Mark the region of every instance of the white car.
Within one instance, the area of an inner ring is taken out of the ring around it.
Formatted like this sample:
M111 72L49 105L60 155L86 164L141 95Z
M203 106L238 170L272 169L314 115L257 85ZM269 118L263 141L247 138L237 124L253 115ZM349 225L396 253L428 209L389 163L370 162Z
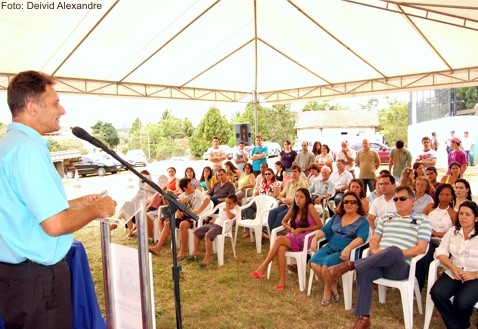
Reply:
M125 157L126 161L128 161L131 165L136 166L146 166L147 164L147 159L145 153L140 149L134 149L128 151Z

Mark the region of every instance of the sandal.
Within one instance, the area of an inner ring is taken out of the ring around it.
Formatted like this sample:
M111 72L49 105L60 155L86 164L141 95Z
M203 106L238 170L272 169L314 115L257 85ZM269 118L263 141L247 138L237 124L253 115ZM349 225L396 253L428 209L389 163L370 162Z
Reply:
M198 261L198 256L192 255L190 257L189 255L186 259L189 261Z
M323 306L330 306L332 303L332 299L326 300L327 299L322 299L321 304Z
M200 263L199 266L200 269L205 269L206 268L208 264Z
M285 288L285 286L283 285L277 285L275 288L276 291L283 291Z
M295 264L289 264L288 266L287 264L287 269L291 272L292 272L296 274L298 273L297 265Z
M332 300L337 303L338 302L340 301L340 295L337 293L336 295L332 294Z
M180 261L182 261L186 259L186 256L177 256L177 260Z
M266 274L259 274L258 272L254 271L250 273L249 272L249 276L252 278L257 279L265 278L266 276Z

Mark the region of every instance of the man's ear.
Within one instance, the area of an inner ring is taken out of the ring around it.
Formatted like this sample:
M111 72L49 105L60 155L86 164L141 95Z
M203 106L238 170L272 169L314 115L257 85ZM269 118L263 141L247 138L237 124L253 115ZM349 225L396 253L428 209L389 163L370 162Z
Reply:
M25 106L25 112L28 116L35 117L37 112L37 105L35 102L31 101L27 101L26 105Z

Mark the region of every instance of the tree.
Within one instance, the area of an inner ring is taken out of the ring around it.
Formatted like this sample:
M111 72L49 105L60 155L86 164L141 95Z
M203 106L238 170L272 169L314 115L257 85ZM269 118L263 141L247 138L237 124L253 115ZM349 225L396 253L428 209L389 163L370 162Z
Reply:
M101 122L103 121L97 121L92 127L91 125L92 131L92 135L100 140L108 146L113 149L117 147L120 141L119 136L117 131L111 123Z
M83 146L82 142L78 139L57 139L50 137L47 138L49 145L49 151L52 152L60 151L75 150L81 150L82 154L86 153L86 149Z
M379 124L378 131L383 134L385 138L388 142L391 145L398 140L403 140L407 145L408 137L408 103L402 103L395 101L391 103L389 108L380 110L379 113Z
M473 109L478 102L478 87L465 87L463 88L457 88L456 90L457 106L457 110L472 109Z
M315 102L308 102L304 107L302 111L313 111L334 110L346 110L349 108L343 106L339 104L336 104L330 105L328 101L323 101L319 103L320 102L313 101Z
M142 147L141 134L142 129L142 125L141 121L138 117L133 123L131 127L128 132L129 141L128 144L128 148L131 149L141 149Z
M212 137L217 136L224 143L228 141L232 133L232 130L225 116L221 115L219 109L215 107L211 107L207 112L194 132L189 139L189 144L191 151L191 153L197 157L202 155L211 145Z
M297 117L297 113L291 110L289 104L283 104L279 105L275 105L271 108L262 107L260 104L258 107L258 112L257 116L258 122L258 132L265 141L274 141L281 142L286 139L291 140L295 140L296 134L294 127ZM232 120L233 123L250 123L253 128L254 126L254 107L253 103L249 103L246 107L243 113L236 113ZM255 138L254 133L252 131L253 139Z

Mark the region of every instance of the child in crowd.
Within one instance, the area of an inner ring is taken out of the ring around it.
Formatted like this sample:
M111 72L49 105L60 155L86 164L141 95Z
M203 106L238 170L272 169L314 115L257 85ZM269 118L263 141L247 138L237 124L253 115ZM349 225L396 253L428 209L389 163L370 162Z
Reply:
M199 253L199 244L201 239L205 238L205 244L206 248L204 260L198 266L203 269L209 264L212 251L212 242L216 237L222 233L224 223L228 220L235 220L240 213L240 209L237 204L238 200L236 195L232 194L227 196L224 208L220 208L218 216L214 219L210 220L209 223L202 226L194 230L194 250L192 255L187 259L192 260L196 260Z

